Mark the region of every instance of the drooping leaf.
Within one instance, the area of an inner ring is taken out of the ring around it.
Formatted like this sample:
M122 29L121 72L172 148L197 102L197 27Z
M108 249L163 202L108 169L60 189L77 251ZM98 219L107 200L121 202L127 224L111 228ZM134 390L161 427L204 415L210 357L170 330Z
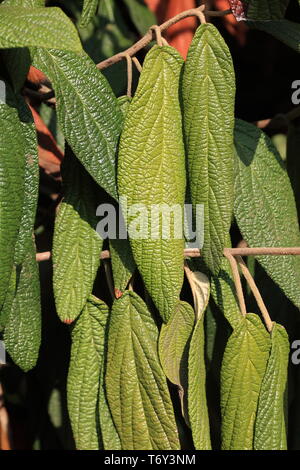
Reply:
M231 56L227 46L217 29L211 24L203 24L197 30L189 50L183 77L183 89L184 133L187 152L191 195L194 212L197 204L204 204L204 243L201 249L204 261L212 272L217 275L220 267L226 236L230 228L233 206L233 142L235 79Z
M129 235L134 257L147 289L163 319L167 321L178 299L183 280L183 251L184 247L183 230L183 208L185 193L185 167L181 123L181 116L178 93L180 75L183 61L175 50L168 46L154 46L146 56L138 87L128 111L120 142L118 168L118 187L120 196L127 198L128 215L125 206L125 202L121 204L127 218ZM141 212L135 211L136 204L143 208ZM150 216L153 209L157 209L156 215Z
M59 124L57 118L56 110L44 103L42 103L39 110L39 115L42 121L46 125L44 132L48 129L48 135L49 139L47 139L47 148L49 145L52 149L52 146L48 140L52 140L50 136L51 134L59 150L63 151L65 146L65 139ZM54 155L55 153L53 148Z
M142 36L144 35L151 26L157 24L157 19L153 12L145 6L144 0L123 0L127 7L129 11L130 16L136 28Z
M105 0L100 2L97 14L92 20L86 28L80 28L80 8L73 2L69 4L73 15L76 19L76 24L85 51L94 62L97 63L129 48L135 41L136 37L133 33L120 5L120 0ZM116 64L103 70L103 74L108 80L116 96L118 96L126 91L127 79L126 67L127 68L126 60L122 60ZM135 74L135 69L133 69L133 79Z
M4 64L8 74L14 90L16 93L20 91L24 84L30 67L31 59L30 52L28 48L13 48L11 49L5 49L1 50L0 54L3 59Z
M11 311L13 301L15 297L17 285L17 278L16 267L17 266L13 265L9 284L5 295L5 299L2 307L0 311L0 332L4 331L6 323L7 323L7 319Z
M82 13L80 21L80 26L82 27L86 27L94 16L96 14L99 3L99 0L84 0Z
M255 426L254 447L255 450L287 450L287 410L286 406L287 382L287 376L290 346L288 336L285 330L281 325L274 323L271 335L271 350L266 371L262 383L259 398L257 414Z
M57 103L57 114L60 125L67 141L76 156L99 185L115 198L117 197L115 169L115 155L122 123L122 114L117 101L107 81L88 56L84 54L79 55L74 53L54 50L47 51L39 48L34 58L34 64L46 74L51 81L56 93Z
M41 316L40 293L39 268L36 259L36 253L35 244L32 238L32 243L21 265L17 266L16 273L16 292L7 316L4 333L4 338L5 348L13 360L19 367L25 371L32 369L36 364L38 357L41 339Z
M173 311L167 324L163 324L160 332L159 341L159 357L164 372L168 379L174 384L178 386L178 390L181 403L182 413L188 423L187 403L188 381L188 358L190 341L194 326L195 316L193 309L187 302L179 301Z
M195 324L189 346L188 361L188 410L194 445L197 450L210 450L211 448L209 419L207 406L206 393L206 379L205 356L204 345L205 341L204 332L204 313L207 306L210 294L210 283L208 277L203 273L186 270L187 277L191 287L194 299L195 313Z
M248 2L247 19L252 20L275 20L283 18L285 14L285 12L290 0L249 0Z
M235 215L240 231L250 247L288 247L300 245L300 234L294 197L290 182L282 159L267 135L253 125L237 119L235 131L235 141L237 153L237 170L235 186ZM276 282L286 295L296 306L300 307L300 258L296 256L256 256L257 259L272 279Z
M21 221L15 248L14 262L17 264L21 264L31 246L38 200L39 190L39 167L36 130L32 116L26 104L20 96L18 99L18 109L25 140L25 154L24 195Z
M161 364L166 375L171 382L182 388L187 382L187 362L190 336L193 330L195 319L195 315L193 309L187 302L179 301L170 317L168 324L163 324L161 330L159 340L159 355Z
M270 339L266 330L259 317L254 314L248 314L241 323L233 332L228 341L224 354L221 372L221 401L222 423L222 450L252 450L253 446L254 432L259 396L263 379L266 371L270 348Z
M63 12L60 8L53 7L47 8L29 8L22 6L7 6L3 4L0 8L0 48L27 47L31 47L36 46L44 48L52 48L80 52L82 49L78 35L74 26L70 20Z
M100 258L103 242L96 230L97 220L96 216L97 200L97 189L95 183L80 163L68 148L65 155L63 173L65 188L64 198L60 204L58 213L56 218L53 245L53 285L57 314L63 322L70 323L78 317L88 297L92 292L94 282L100 262Z
M300 52L300 31L299 24L288 20L282 19L284 20L260 21L256 21L248 23L250 27L264 31L270 34L274 37L282 42L297 52Z
M121 440L122 449L131 450L175 450L179 448L178 436L171 401L165 376L160 365L157 350L158 330L144 302L133 292L127 290L121 298L115 301L112 309L109 330L106 381L107 395L114 422Z
M109 311L105 303L91 296L87 301L80 315L72 329L72 341L70 365L68 375L67 391L68 401L68 409L77 450L97 450L102 447L101 436L101 432L98 421L98 402L101 372L103 365L106 324L107 322Z
M132 253L131 247L128 239L110 239L110 249L112 268L114 285L114 289L116 298L120 297L126 288L134 272L136 267L134 259Z
M121 450L121 444L120 439L113 421L112 414L108 405L106 387L105 383L106 361L107 347L105 347L104 355L104 362L101 371L100 381L99 396L98 409L99 407L99 418L101 437L102 442L104 450Z
M123 96L118 97L118 99L117 99L124 118L126 117L130 104L132 100L132 98L126 95L121 95Z
M136 267L131 248L128 238L124 239L117 238L113 239L110 239L110 250L115 294L116 298L120 297L127 286L134 272ZM118 100L124 119L128 111L131 100L129 96L124 95L118 98ZM120 207L116 208L117 214L117 225L120 226L120 217L122 217Z
M11 93L10 89L6 85L6 103L0 100L0 307L2 306L11 275L14 257L15 246L21 221L23 206L22 208L24 194L25 140L23 133L23 128L18 115L17 103Z

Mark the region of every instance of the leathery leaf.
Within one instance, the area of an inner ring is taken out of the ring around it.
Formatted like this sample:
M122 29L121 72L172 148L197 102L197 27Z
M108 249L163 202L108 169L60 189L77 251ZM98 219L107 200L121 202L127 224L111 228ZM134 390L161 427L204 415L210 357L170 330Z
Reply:
M118 184L119 194L124 198L121 202L123 210L125 196L128 210L124 215L127 219L129 235L134 258L148 290L164 321L167 321L177 302L183 281L183 251L184 247L183 230L183 208L186 184L184 150L182 132L181 114L178 94L180 77L183 61L176 50L168 46L154 46L147 54L136 93L129 107L120 141L118 169Z
M109 313L107 305L103 302L91 296L87 301L79 317L72 327L72 339L71 356L68 376L67 389L68 409L77 450L97 450L102 447L101 436L101 431L99 427L98 414L98 399L99 395L101 371L103 366L106 326Z
M281 325L274 323L271 335L271 350L266 371L263 380L260 392L255 428L254 445L254 450L287 450L287 411L286 406L288 361L290 348L288 336L285 330Z
M300 236L296 205L290 181L284 163L269 137L255 126L237 119L235 131L235 141L237 153L237 158L235 188L236 193L234 211L240 231L250 247L295 247L300 245ZM300 308L300 256L257 256L256 258L272 279L276 282L286 295L296 306Z
M249 0L248 5L247 14L247 18L251 20L275 20L283 18L285 14L286 9L290 0Z
M38 358L39 349L41 340L41 316L40 293L39 270L36 260L36 251L33 237L31 245L21 265L16 266L16 279L13 270L11 281L11 289L15 286L15 294L13 300L10 298L8 305L3 306L8 309L4 333L4 338L5 348L15 363L25 371L32 369L35 365Z
M197 30L189 50L184 70L182 91L183 97L184 127L184 134L188 161L190 188L192 202L195 213L197 204L204 204L204 243L201 251L205 262L213 274L217 275L220 268L223 250L227 234L230 228L233 209L234 165L233 148L234 108L235 94L235 76L231 56L227 46L217 29L211 24L203 24Z
M24 194L25 143L22 125L19 119L17 105L9 87L6 85L6 103L0 102L0 308L2 307L10 279L13 265L15 246L21 221L22 213L22 206Z
M188 423L187 404L188 378L188 354L190 341L194 326L195 315L193 309L187 302L179 301L176 305L167 324L163 324L160 332L159 341L159 356L162 367L168 379L174 384L178 386L179 395L181 402L182 413Z
M114 285L114 290L116 298L120 297L127 286L133 274L136 267L131 248L128 238L121 239L117 238L115 239L110 239L110 251ZM117 98L124 118L126 117L131 101L131 97L124 95ZM118 210L118 218L119 222L118 226L120 226L120 217L123 223L123 217L119 205Z
M221 432L222 436L222 450L252 450L253 446L255 422L256 418L259 396L263 379L266 371L270 348L270 340L269 335L266 330L259 317L254 314L247 314L239 326L235 328L227 343L223 359L221 371L221 402L222 424Z
M113 276L114 286L114 290L116 298L120 297L126 288L134 272L136 267L131 248L130 244L128 239L115 239L110 241L110 248L111 260Z
M95 15L99 4L99 0L84 0L82 14L80 20L80 27L86 27L90 22Z
M77 52L82 50L81 44L76 30L69 18L65 15L61 9L56 7L46 8L35 7L30 8L23 5L13 6L2 4L0 14L0 48L30 47L34 46L59 49L70 50Z
M111 314L108 338L108 349L106 379L106 385L108 401L116 428L120 437L122 448L128 450L171 450L179 449L178 435L171 401L165 376L160 365L157 350L158 330L145 304L139 296L131 291L126 291L121 298L114 302Z
M51 81L54 88L57 100L57 116L64 135L74 153L97 183L113 197L117 198L115 166L115 158L117 146L123 120L121 110L108 82L88 56L84 53L78 54L70 52L64 52L52 49L50 50L38 49L34 57L34 65L45 73Z
M192 432L193 440L196 450L210 450L211 448L209 419L206 396L206 381L205 352L204 347L205 343L204 328L204 313L208 303L210 294L210 283L208 277L201 272L186 270L187 277L194 297L195 317L195 323L189 346L188 361L188 412L190 425Z
M35 220L38 199L39 191L39 172L38 153L36 131L33 119L31 113L22 97L18 97L18 108L25 141L25 156L24 195L20 227L16 244L14 260L16 264L20 264L24 259L28 250L30 249Z
M55 223L55 229L53 243L53 284L56 307L58 315L63 322L70 323L79 315L88 297L92 292L94 282L100 262L101 251L103 242L96 230L97 219L96 214L97 203L96 192L97 188L93 180L69 149L67 149L63 165L63 176L65 187L65 193L64 198L60 204Z

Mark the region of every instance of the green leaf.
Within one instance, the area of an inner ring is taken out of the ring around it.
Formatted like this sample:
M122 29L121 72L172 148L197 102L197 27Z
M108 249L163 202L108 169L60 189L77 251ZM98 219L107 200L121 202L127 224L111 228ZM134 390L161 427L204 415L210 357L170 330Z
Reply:
M96 214L97 202L96 194L97 189L95 183L68 148L64 160L63 176L65 185L65 194L59 208L55 223L55 228L53 244L53 285L57 314L63 322L70 323L78 317L88 297L92 292L94 282L100 262L100 258L103 242L96 230L97 220Z
M218 306L233 329L234 329L239 325L242 320L242 317L236 295L235 285L232 277L232 273L229 261L224 256L221 262L221 267L218 276L212 276L211 281L211 293L213 298L215 302ZM226 247L231 248L231 241L229 235L228 235L226 243Z
M107 347L105 347L104 355L104 363L101 369L100 379L99 398L98 404L99 414L99 419L101 435L104 450L121 450L121 444L120 439L113 421L112 414L109 407L107 399L107 395L105 382Z
M124 217L128 216L127 221L130 240L135 261L142 276L146 287L164 321L167 321L177 302L183 282L183 254L184 244L183 233L176 233L184 225L177 219L173 230L175 214L179 212L183 219L183 208L185 196L185 166L180 106L178 96L179 82L183 61L176 50L168 46L154 46L146 56L138 87L128 111L120 141L118 171L118 187L120 196L127 197L128 215L125 209ZM158 210L165 211L163 217L149 216L155 204ZM144 209L138 218L136 213L132 213L135 204L141 205ZM139 238L133 235L135 230Z
M16 243L14 260L16 264L21 264L31 246L38 200L39 192L39 167L36 131L35 125L30 111L22 97L18 97L18 109L25 140L25 164L24 187L24 195L20 227Z
M98 401L101 370L103 366L106 327L109 311L105 303L91 296L87 301L79 317L72 328L72 339L71 356L68 377L67 387L68 409L77 450L97 450L102 447L100 433L98 426Z
M60 127L58 123L56 110L52 107L44 103L42 103L39 109L39 113L45 124L48 128L52 134L58 146L62 152L64 152L65 144L65 139Z
M128 238L124 239L115 238L117 239L110 239L110 248L111 260L114 284L115 294L116 298L120 297L126 288L134 272L136 267L131 248ZM126 116L131 102L131 98L125 95L118 98L118 100L124 119ZM119 206L116 210L118 212L117 219L117 225L120 226L120 217L122 217Z
M290 182L283 161L267 135L253 125L237 119L235 133L235 138L237 154L237 171L235 187L236 198L235 203L235 215L240 231L250 247L288 247L300 245L300 235L295 202ZM257 259L272 279L276 282L286 295L296 306L300 308L300 258L296 256L256 256Z
M233 332L228 341L223 358L221 373L221 401L222 423L222 450L253 450L254 430L260 390L267 366L270 348L270 339L266 330L259 317L254 314L248 314L241 323Z
M31 61L31 57L30 52L28 48L13 48L11 49L5 49L1 50L1 55L14 90L16 93L20 91L24 84L30 67Z
M227 46L217 29L211 24L203 24L197 30L189 50L184 70L182 91L183 95L184 131L187 152L190 181L190 189L194 212L197 204L204 204L204 243L201 249L204 261L212 272L217 275L220 268L226 236L230 228L233 209L233 179L234 175L233 140L235 89L235 76L231 56Z
M287 170L291 183L295 198L298 216L298 220L300 223L300 180L299 176L300 172L300 122L296 121L291 121L289 124L288 134L287 141L287 153L286 160Z
M6 85L6 105L0 100L0 307L2 306L8 286L13 265L15 246L21 221L24 192L25 141L23 133L23 128L18 115L17 103L9 88Z
M4 302L0 312L0 332L4 331L7 321L7 319L11 311L13 301L15 297L17 285L17 280L16 267L17 266L13 265L9 284L6 293Z
M127 113L129 109L130 104L132 100L132 98L126 95L124 95L117 98L117 99L124 118L126 118Z
M194 326L195 315L191 306L185 302L179 301L173 311L167 324L163 324L160 332L159 341L159 356L162 367L165 374L170 381L178 387L179 396L181 401L182 414L188 423L187 403L188 381L188 361L189 345Z
M157 19L153 12L146 6L144 0L123 0L127 7L129 11L130 16L133 23L140 34L143 35L148 31L151 26L157 24Z
M160 332L159 341L159 355L162 367L168 379L174 384L183 389L187 382L187 357L189 346L189 341L194 327L195 315L193 309L187 302L179 301L171 315L168 324L163 324Z
M64 52L53 50L49 51L38 49L34 59L34 65L45 73L51 81L56 93L57 103L57 112L58 120L65 137L76 156L99 185L115 198L117 197L115 169L115 156L122 123L122 115L117 101L107 81L88 56L84 54L79 55L69 52Z
M80 21L80 27L86 27L90 22L95 15L99 4L99 0L84 0L82 14Z
M128 239L111 239L109 243L110 245L110 249L112 268L114 284L114 289L116 298L120 297L125 290L134 272L136 267L134 259L132 253L131 247Z
M252 20L274 20L283 18L290 0L250 0L248 3L247 15L247 19Z
M26 8L30 7L34 8L35 7L44 7L45 5L45 0L4 0L3 3L3 5L9 6L28 7Z
M28 47L39 46L37 47L59 49L80 52L82 49L78 35L74 26L70 20L63 12L60 8L53 7L49 8L30 8L19 6L11 6L1 5L0 10L0 48Z
M258 29L266 32L282 42L297 52L300 52L300 32L299 23L297 23L283 19L284 20L264 21L259 21L249 22L248 25L252 28Z
M157 350L158 330L144 302L133 292L127 290L122 297L114 302L111 314L109 329L106 383L108 401L116 428L121 439L122 449L131 450L174 450L179 449L179 443L172 405L165 376L160 365Z
M15 363L26 372L35 366L38 358L39 351L41 340L41 316L40 293L39 270L36 260L36 251L34 242L32 238L32 244L21 266L17 266L16 289L15 296L11 304L11 308L7 315L6 323L4 333L4 338L5 348ZM12 281L14 278L14 274L12 274Z
M188 356L188 410L190 425L192 432L193 440L196 450L211 450L209 419L206 396L206 377L205 354L204 343L205 345L204 326L204 313L208 303L210 294L210 283L208 277L201 272L186 270L186 274L193 294L195 310L195 324L190 342Z
M271 350L266 371L263 380L260 393L255 427L254 450L287 450L287 411L286 407L287 381L287 377L290 347L288 336L283 326L274 323L271 335Z

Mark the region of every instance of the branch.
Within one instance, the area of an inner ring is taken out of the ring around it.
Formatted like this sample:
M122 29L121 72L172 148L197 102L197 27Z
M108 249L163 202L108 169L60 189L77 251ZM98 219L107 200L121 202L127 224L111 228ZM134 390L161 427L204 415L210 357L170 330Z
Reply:
M288 127L290 122L300 117L300 106L297 106L287 113L285 114L279 114L275 115L272 119L268 119L257 121L255 124L258 128L263 129L267 127L270 129L279 129Z
M274 256L283 255L300 255L300 247L256 247L252 248L246 247L239 247L237 248L225 248L223 252L224 256L229 255L235 256L240 255L240 256L259 255L270 255ZM184 249L184 256L187 258L192 258L201 257L201 253L199 249ZM36 258L37 262L49 260L51 257L51 251L43 252L37 253ZM102 252L100 258L102 259L106 259L110 258L110 251L106 250Z
M126 55L133 56L140 50L149 44L155 37L155 31L152 26L145 35L137 42L132 46L123 52L121 52L97 64L97 68L101 70L105 69L110 66L114 64L123 60ZM232 13L231 10L226 10L217 12L213 11L205 11L205 5L201 5L200 7L188 10L182 12L170 19L165 22L155 29L159 28L160 32L164 31L174 24L185 18L193 16L201 17L199 15L204 13L205 16L210 17L224 16Z

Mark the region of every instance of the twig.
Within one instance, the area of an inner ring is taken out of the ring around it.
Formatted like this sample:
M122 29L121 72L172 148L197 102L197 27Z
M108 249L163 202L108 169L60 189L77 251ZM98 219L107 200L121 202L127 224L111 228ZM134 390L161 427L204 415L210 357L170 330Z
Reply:
M261 312L263 318L265 322L266 327L269 332L271 332L273 327L273 323L271 319L268 311L265 305L261 295L257 286L248 268L240 255L236 257L238 263L245 278L255 298L258 306Z
M245 247L239 247L235 248L225 248L223 253L225 257L227 253L234 256L241 255L239 256L260 255L270 255L274 256L283 255L300 255L300 247L257 247L253 248ZM201 253L199 249L184 249L184 256L187 258L191 258L200 257ZM45 261L51 259L51 251L37 253L36 258L37 261ZM101 259L106 259L110 258L110 252L107 250L101 252Z
M130 97L132 96L132 61L131 57L127 54L126 53L127 69L127 96Z
M298 106L285 114L278 114L273 117L274 118L257 121L255 124L258 128L263 129L267 127L270 129L279 129L283 127L288 127L289 123L294 120L300 117L300 106Z
M44 93L40 91L32 90L31 88L25 87L23 89L23 93L27 96L34 98L42 102L46 102L52 100L51 102L53 105L53 100L55 100L54 90L51 90Z
M231 254L227 252L225 255L228 260L230 264L233 277L235 285L237 297L238 298L239 306L241 314L245 317L247 313L244 296L241 281L237 264L235 257Z
M136 58L138 57L132 57L132 60L137 69L140 74L142 70L142 67L138 59Z
M157 46L162 46L163 44L161 32L162 32L160 27L158 25L154 25L152 26L151 26L150 30L154 32L157 44L159 45Z
M97 64L97 67L102 70L122 60L125 54L132 56L136 55L137 52L147 46L153 39L153 27L151 27L147 33L138 41L132 46L125 51L117 54ZM201 5L200 7L184 11L175 16L162 24L158 27L161 33L167 29L174 24L185 18L193 16L199 16L199 12L204 13L206 17L213 16L224 16L230 14L232 10L227 10L219 12L205 11L205 5Z
M243 248L242 246L238 248L224 248L224 254L229 253L235 256L238 255L244 256L253 255L273 255L271 256L280 255L300 255L300 247L251 247L253 248L247 247Z

